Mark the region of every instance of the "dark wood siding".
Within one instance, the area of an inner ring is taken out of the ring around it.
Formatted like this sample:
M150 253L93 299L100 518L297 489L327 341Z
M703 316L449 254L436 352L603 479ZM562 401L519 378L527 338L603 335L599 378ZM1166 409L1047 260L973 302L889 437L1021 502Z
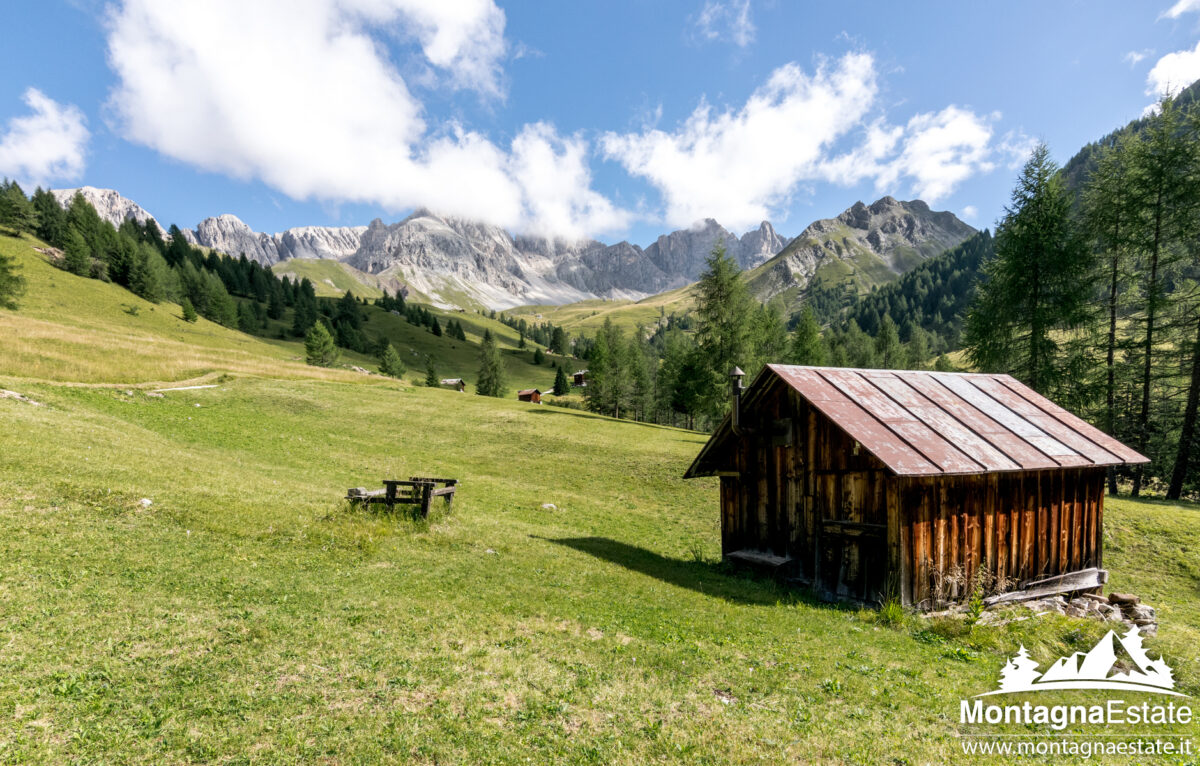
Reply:
M1102 513L1105 470L1093 468L933 477L889 478L898 497L902 554L901 591L907 603L961 600L970 597L977 586L1008 589L1033 578L1102 566Z
M755 551L789 559L781 574L810 584L827 597L872 601L893 597L914 605L969 598L978 583L990 590L1016 586L1027 580L1102 565L1103 468L1075 468L899 478L790 386L776 380L746 405L743 424L749 431L731 442L720 484L722 552Z

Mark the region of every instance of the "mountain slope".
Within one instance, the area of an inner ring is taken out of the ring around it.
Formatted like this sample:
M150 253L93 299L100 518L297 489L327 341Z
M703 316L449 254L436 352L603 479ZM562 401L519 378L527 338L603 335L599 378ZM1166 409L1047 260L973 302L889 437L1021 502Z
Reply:
M77 188L51 190L51 193L63 207L67 207L77 192L81 194L96 210L102 220L106 220L118 228L126 219L133 219L142 224L152 220L165 237L166 230L151 214L135 202L121 195L115 190L85 186Z
M210 248L237 257L243 255L266 266L293 258L326 259L343 259L357 251L360 237L367 227L298 227L271 235L255 232L235 215L223 214L200 222L195 230L184 230L184 235L191 244Z
M403 220L389 225L377 219L368 226L338 227L305 226L274 234L258 233L233 214L224 214L201 221L195 228L182 230L187 242L237 257L241 255L267 266L291 260L334 259L376 279L355 279L373 288L383 285L405 285L414 294L443 307L503 309L523 304L563 304L598 298L636 300L696 281L713 246L721 240L744 268L758 266L780 251L788 242L767 222L739 237L710 219L662 236L645 249L625 241L610 245L594 240L571 240L511 234L502 228L419 209ZM127 217L153 221L149 213L115 191L84 187L84 192L102 217L117 226ZM76 190L56 190L54 194L65 206Z
M859 202L835 218L815 221L773 258L747 275L752 291L763 302L781 295L788 304L796 303L802 291L815 281L821 284L847 284L859 292L890 281L925 260L959 244L976 232L950 212L934 212L921 200L903 202L886 196L869 206Z

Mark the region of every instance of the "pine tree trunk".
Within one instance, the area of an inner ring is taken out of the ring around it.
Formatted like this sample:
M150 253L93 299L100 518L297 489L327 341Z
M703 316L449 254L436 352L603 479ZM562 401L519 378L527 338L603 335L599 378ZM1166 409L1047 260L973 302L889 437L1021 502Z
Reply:
M1144 357L1142 387L1142 395L1137 434L1137 450L1144 455L1147 449L1149 433L1149 416L1155 315L1158 298L1157 274L1159 262L1159 253L1162 224L1162 194L1160 190L1156 201L1154 238L1151 256L1151 265L1147 295L1147 320L1144 344ZM1135 469L1131 497L1139 497L1144 475L1144 465L1139 464Z
M1032 293L1030 303L1031 310L1030 345L1030 387L1040 393L1044 393L1040 384L1040 366L1039 353L1041 345L1041 338L1044 331L1041 321L1040 286L1040 267L1035 263Z
M1200 406L1200 321L1197 321L1197 335L1192 354L1192 368L1187 400L1177 451L1167 495L1167 499L1176 500L1180 498L1190 461L1195 436L1198 404Z
M1109 436L1114 435L1115 429L1115 357L1117 322L1117 305L1119 252L1114 250L1112 258L1109 304L1109 328L1107 342L1106 367L1106 426ZM1107 471L1109 494L1114 496L1118 494L1116 471L1115 467L1110 466Z

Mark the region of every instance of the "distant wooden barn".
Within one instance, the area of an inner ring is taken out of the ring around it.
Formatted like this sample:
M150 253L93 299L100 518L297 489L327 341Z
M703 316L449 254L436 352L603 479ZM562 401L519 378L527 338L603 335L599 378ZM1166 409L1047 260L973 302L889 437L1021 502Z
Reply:
M519 391L517 395L519 400L522 401L541 404L542 391L535 388L533 389L527 389Z
M584 370L577 371L572 374L572 386L577 387L587 387L587 382L588 370L584 369Z
M737 369L733 410L702 450L684 476L719 476L723 555L729 559L769 567L783 577L808 584L822 596L871 602L894 596L907 605L927 607L968 597L979 583L993 590L1013 589L1047 578L1095 587L1106 579L1102 569L1104 480L1107 466L1149 462L1143 457L1006 375L842 369L768 365L743 394Z
M452 379L440 379L440 386L444 388L448 388L456 390L460 392L465 392L466 388L466 384L464 380L460 378L456 378Z

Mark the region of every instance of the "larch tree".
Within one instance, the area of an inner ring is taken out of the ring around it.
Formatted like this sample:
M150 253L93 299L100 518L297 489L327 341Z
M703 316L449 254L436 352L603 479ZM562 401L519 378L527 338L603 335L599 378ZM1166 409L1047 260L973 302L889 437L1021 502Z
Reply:
M1134 213L1129 186L1128 138L1119 140L1100 149L1096 164L1083 191L1083 220L1087 230L1093 236L1098 258L1096 264L1098 270L1097 281L1103 285L1104 301L1101 306L1103 331L1101 346L1104 358L1104 402L1101 420L1107 433L1117 435L1116 376L1122 342L1118 329L1123 300L1129 281L1128 254L1131 223ZM1107 474L1109 494L1117 495L1117 473L1111 466Z
M1141 310L1132 315L1134 330L1139 347L1137 372L1138 402L1134 414L1133 431L1134 447L1144 454L1148 451L1151 435L1158 427L1151 406L1157 380L1160 376L1160 347L1163 340L1162 318L1171 308L1173 295L1167 288L1169 278L1175 276L1185 246L1196 233L1196 203L1200 196L1196 167L1200 149L1185 123L1184 117L1171 98L1163 98L1145 128L1129 143L1128 160L1130 164L1128 189L1137 212L1130 222L1130 247L1137 259ZM1131 495L1140 495L1145 475L1143 464L1134 468Z
M1058 166L1051 158L1047 145L1039 143L1024 166L995 236L995 256L984 266L984 277L966 321L965 335L970 361L981 370L1010 373L1038 392L1069 403L1077 402L1080 367L1086 364L1086 351L1075 341L1075 335L1088 322L1092 255L1079 235L1071 214L1071 197L1058 174Z

